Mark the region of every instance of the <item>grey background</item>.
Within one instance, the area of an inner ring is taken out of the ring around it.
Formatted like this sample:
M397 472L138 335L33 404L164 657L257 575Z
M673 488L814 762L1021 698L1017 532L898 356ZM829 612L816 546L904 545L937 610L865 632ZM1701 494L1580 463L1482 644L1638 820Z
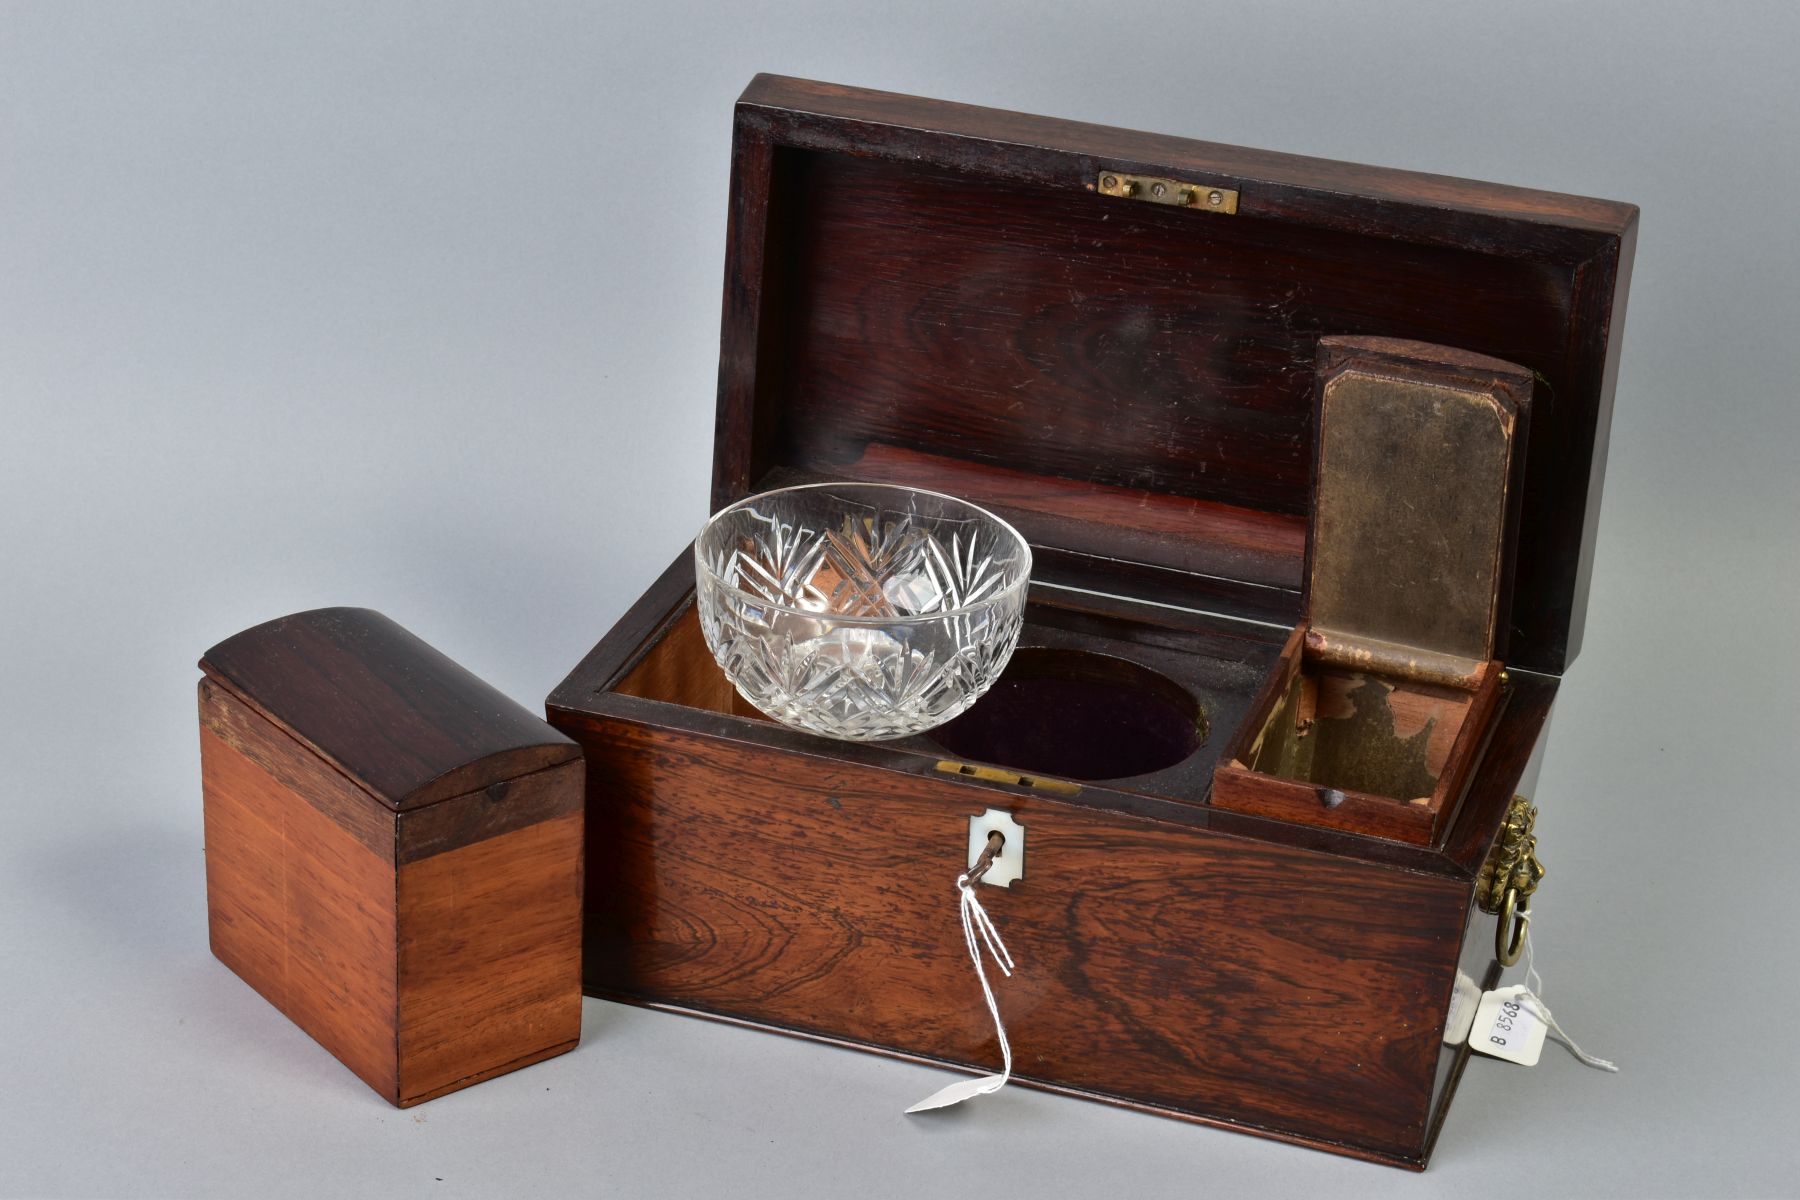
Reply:
M1794 957L1797 503L1795 197L1800 194L1799 19L1792 5L925 2L902 5L0 5L0 764L0 1194L1209 1195L1793 1195ZM1551 1048L1537 1069L1476 1062L1425 1177L1015 1088L937 1121L899 1115L945 1077L924 1068L590 1001L578 1052L405 1113L388 1108L207 954L193 689L201 649L271 615L336 602L378 607L533 707L690 537L705 513L732 99L762 69L1259 146L1628 199L1644 207L1585 650L1567 677L1539 793L1548 879L1536 931L1548 998L1574 1034L1625 1069L1605 1077Z

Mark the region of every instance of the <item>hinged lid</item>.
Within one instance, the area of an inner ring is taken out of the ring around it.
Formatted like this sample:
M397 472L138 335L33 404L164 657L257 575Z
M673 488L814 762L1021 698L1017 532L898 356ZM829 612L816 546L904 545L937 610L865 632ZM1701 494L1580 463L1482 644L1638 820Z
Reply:
M1497 612L1510 574L1522 456L1515 452L1525 430L1533 381L1529 371L1498 359L1393 339L1327 337L1319 345L1318 455L1308 589L1309 642L1324 655L1414 678L1472 679L1503 647Z
M715 508L759 489L822 478L904 482L962 495L1000 511L1035 544L1037 576L1049 581L1290 624L1301 619L1312 473L1315 354L1321 335L1405 338L1517 362L1536 378L1514 586L1500 615L1512 665L1558 673L1579 641L1636 210L1630 205L1263 152L763 75L740 98L735 127L713 496Z
M580 757L574 742L382 614L359 608L327 608L289 615L246 630L207 651L199 666L389 808L408 811Z

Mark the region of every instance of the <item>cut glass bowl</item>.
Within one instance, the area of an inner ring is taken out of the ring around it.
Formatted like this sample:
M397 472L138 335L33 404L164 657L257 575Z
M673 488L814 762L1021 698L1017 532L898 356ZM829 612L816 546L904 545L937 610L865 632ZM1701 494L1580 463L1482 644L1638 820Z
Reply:
M867 484L814 484L753 495L715 514L695 541L698 610L707 645L734 686L754 707L781 722L826 736L867 742L900 738L935 727L967 709L999 677L1019 638L1031 562L1030 547L1013 527L980 507L946 495L898 486Z

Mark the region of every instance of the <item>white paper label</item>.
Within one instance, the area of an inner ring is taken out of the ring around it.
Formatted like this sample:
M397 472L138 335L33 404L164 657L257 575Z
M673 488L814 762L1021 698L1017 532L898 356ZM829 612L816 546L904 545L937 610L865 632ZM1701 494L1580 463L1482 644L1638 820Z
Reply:
M1536 1002L1523 984L1487 992L1481 999L1468 1039L1472 1050L1529 1067L1538 1064L1548 1028L1538 1014Z
M1483 994L1478 984L1467 974L1459 970L1457 975L1451 1000L1443 1040L1446 1045L1459 1046L1466 1041L1475 1019Z

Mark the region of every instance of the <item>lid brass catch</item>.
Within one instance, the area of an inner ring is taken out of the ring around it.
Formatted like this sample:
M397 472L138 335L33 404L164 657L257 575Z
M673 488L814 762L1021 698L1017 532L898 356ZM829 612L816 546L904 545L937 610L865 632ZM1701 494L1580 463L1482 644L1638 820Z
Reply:
M1035 789L1063 795L1075 795L1081 793L1080 785L1069 781L1028 775L993 767L966 763L953 760L941 760L935 766L939 772L964 776L982 780Z
M1123 198L1137 199L1153 203L1225 214L1236 214L1240 195L1236 190L1213 185L1104 170L1099 172L1096 181L1096 189L1100 194Z

